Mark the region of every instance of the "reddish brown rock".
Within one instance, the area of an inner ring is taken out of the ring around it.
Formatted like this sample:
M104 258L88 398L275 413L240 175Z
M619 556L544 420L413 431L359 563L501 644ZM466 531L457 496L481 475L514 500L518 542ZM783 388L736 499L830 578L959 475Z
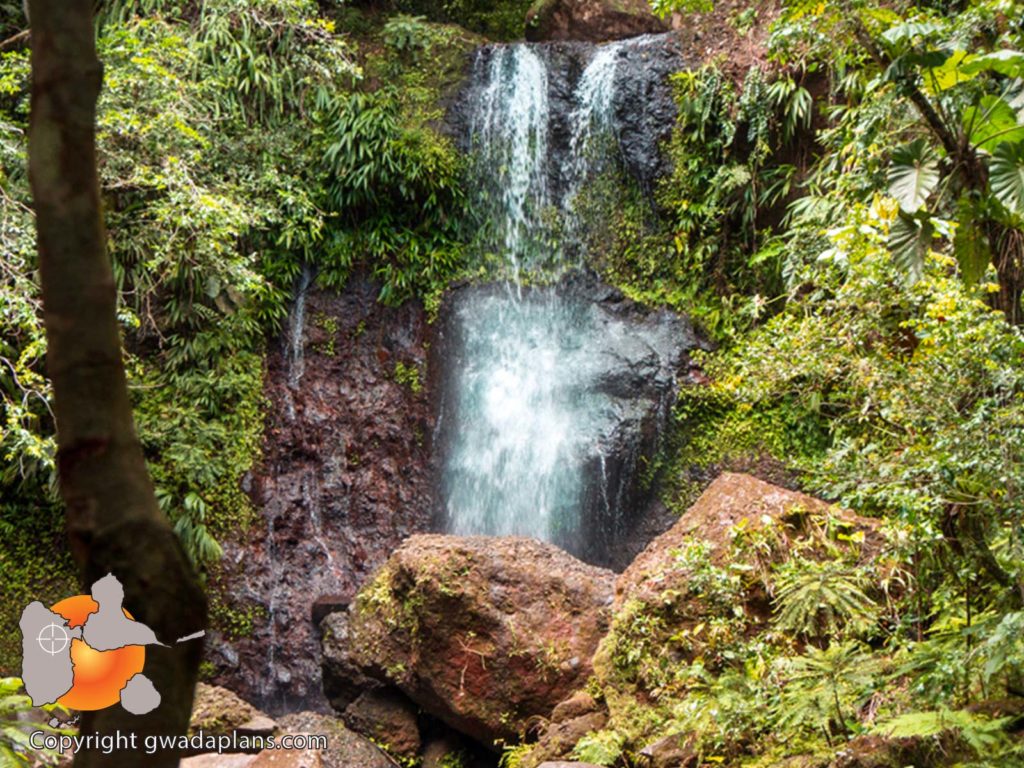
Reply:
M579 691L556 706L552 712L550 721L540 729L539 739L530 751L523 755L519 763L520 768L535 768L550 761L561 760L570 757L577 743L589 733L604 729L608 722L608 712L596 702L592 696L584 691Z
M602 42L667 31L670 26L653 14L646 0L536 0L527 15L526 38L531 41L573 40L595 42Z
M226 685L273 715L293 710L327 708L321 692L318 618L356 592L406 536L430 528L434 490L429 439L433 426L426 363L430 329L421 305L413 300L396 309L378 303L379 286L355 276L340 294L310 289L306 293L301 333L294 333L289 319L281 338L268 353L265 394L269 402L262 461L242 483L259 514L252 524L221 540L226 554L209 583L215 604L214 627L207 639L207 659L215 666L215 683ZM415 390L394 377L398 363L425 373L423 385ZM217 616L241 617L246 628L238 632Z
M861 557L867 561L882 546L882 537L877 531L877 522L838 508L820 499L771 484L746 474L722 473L671 529L653 541L618 578L616 584L616 609L628 598L648 600L675 586L674 582L688 577L687 573L673 568L677 553L689 539L697 539L710 545L709 557L712 563L721 563L727 558L730 544L738 526L747 531L757 531L768 525L774 526L778 536L773 557L782 560L793 541L805 539L811 534L811 521L830 513L850 534L861 533L865 537Z
M400 758L415 759L420 751L421 743L415 708L404 695L393 689L379 689L364 692L344 710L342 718L350 729L374 741L389 753Z
M608 627L614 575L609 571L584 564L557 548L530 539L424 535L409 538L361 592L349 613L329 616L324 623L325 675L352 666L396 686L426 711L490 748L497 739L511 739L524 729L531 717L547 717L555 705L583 684L592 672L591 656ZM335 625L348 635L344 645L335 641Z

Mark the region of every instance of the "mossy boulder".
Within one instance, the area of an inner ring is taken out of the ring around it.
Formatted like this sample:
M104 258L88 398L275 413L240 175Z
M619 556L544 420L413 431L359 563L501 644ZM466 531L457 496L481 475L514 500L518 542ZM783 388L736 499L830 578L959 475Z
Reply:
M692 576L686 568L680 568L679 553L695 540L705 545L710 564L723 566L733 561L747 539L756 539L767 559L760 564L768 565L783 561L795 547L824 550L830 538L858 542L863 559L869 559L881 549L884 540L877 531L878 521L856 515L817 498L769 483L747 474L727 472L720 474L671 529L653 541L617 579L615 604L617 609L630 599L650 602L669 589L678 588ZM846 536L835 536L839 528L846 532ZM757 553L750 551L749 555L752 559ZM830 524L833 531L824 530Z
M722 473L670 530L653 541L617 579L613 628L602 643L594 662L600 678L612 691L632 690L647 692L658 689L663 695L684 684L675 678L675 672L696 660L712 673L729 663L730 651L745 640L764 633L767 642L792 643L791 633L773 633L774 589L778 568L798 557L801 562L848 563L851 568L874 563L885 542L876 521L839 508L819 499L771 484L746 474Z
M192 734L202 731L206 735L221 735L236 731L242 734L266 736L272 734L278 725L264 713L228 689L219 686L197 683L189 729Z
M615 574L581 562L556 547L523 538L465 537L425 535L411 537L399 548L359 594L347 613L330 615L324 622L324 675L327 680L357 672L396 687L428 713L490 748L498 740L512 740L525 731L531 718L548 716L556 705L585 683L592 673L591 658L609 623Z
M337 718L322 714L307 711L287 715L281 718L279 725L281 733L321 735L326 736L328 741L328 748L318 752L317 757L322 768L394 768L395 762L367 739L350 730Z
M799 655L817 627L815 614L809 617L808 631L779 627L779 584L790 572L815 576L833 567L857 575L858 587L880 602L889 564L877 521L854 514L822 500L742 474L726 473L719 476L671 529L653 541L617 579L612 627L592 660L596 676L588 688L608 714L606 731L621 748L643 754L651 765L689 765L703 734L690 732L676 722L676 714L699 701L700 680L728 673L754 643L770 656ZM551 725L523 765L529 767L538 759L570 756L560 729ZM738 760L745 747L742 733L734 733L717 753Z
M602 42L667 31L668 25L653 14L646 0L537 0L527 14L526 27L526 38L531 41L575 40L594 42Z

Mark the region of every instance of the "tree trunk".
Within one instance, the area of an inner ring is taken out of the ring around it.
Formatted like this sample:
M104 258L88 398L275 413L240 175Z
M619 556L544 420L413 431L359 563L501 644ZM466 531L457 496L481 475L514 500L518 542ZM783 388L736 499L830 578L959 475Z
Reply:
M57 432L60 490L66 505L70 545L85 587L107 573L115 574L125 587L125 607L170 647L148 647L144 672L162 696L161 705L148 715L135 716L118 706L82 716L81 733L135 733L142 748L145 736L180 734L186 731L201 652L201 642L175 644L175 640L205 627L206 602L193 571L157 502L134 427L121 353L113 273L106 253L95 151L95 111L103 75L93 40L92 0L31 0L32 86L30 133L30 174L36 214L45 326L48 344L47 365L53 385ZM148 755L127 751L78 753L74 766L174 766L179 760L174 750Z

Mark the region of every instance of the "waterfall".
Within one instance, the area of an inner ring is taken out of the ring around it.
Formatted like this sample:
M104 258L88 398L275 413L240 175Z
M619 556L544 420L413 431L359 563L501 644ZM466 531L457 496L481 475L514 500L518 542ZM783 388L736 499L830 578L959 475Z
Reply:
M552 541L578 553L581 530L589 523L584 508L593 493L587 486L589 468L597 456L598 504L607 507L622 491L608 492L603 451L611 421L626 409L602 388L609 351L594 340L611 345L627 339L628 329L607 320L586 301L560 293L556 286L523 288L525 283L579 266L568 246L580 228L573 211L574 201L592 173L606 165L612 145L619 55L628 47L644 44L631 41L576 49L587 59L572 83L556 80L573 67L552 60L560 53L550 47L521 44L486 47L479 52L473 68L474 94L470 105L469 142L480 184L475 203L489 224L485 246L505 282L469 294L456 303L451 318L454 358L447 361L450 379L440 420L449 434L444 449L442 491L447 531L457 534L524 535ZM571 93L568 108L555 115L553 101L567 90ZM568 116L569 135L552 127Z
M489 59L483 55L478 56L476 77L483 76L486 86L480 95L470 128L473 152L478 156L479 167L488 173L488 192L494 194L491 200L478 200L489 212L488 218L496 229L495 244L501 248L503 257L511 267L512 279L518 283L522 267L529 262L539 245L535 240L540 228L541 214L549 203L547 174L549 113L547 72L542 60L530 46L515 45L491 49Z

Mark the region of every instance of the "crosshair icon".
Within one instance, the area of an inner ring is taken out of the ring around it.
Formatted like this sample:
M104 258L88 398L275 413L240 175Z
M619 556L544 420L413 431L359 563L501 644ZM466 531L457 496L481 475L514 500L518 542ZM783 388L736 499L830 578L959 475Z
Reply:
M53 623L43 628L38 636L37 640L42 650L52 656L62 653L68 645L69 641L69 637L64 628Z

